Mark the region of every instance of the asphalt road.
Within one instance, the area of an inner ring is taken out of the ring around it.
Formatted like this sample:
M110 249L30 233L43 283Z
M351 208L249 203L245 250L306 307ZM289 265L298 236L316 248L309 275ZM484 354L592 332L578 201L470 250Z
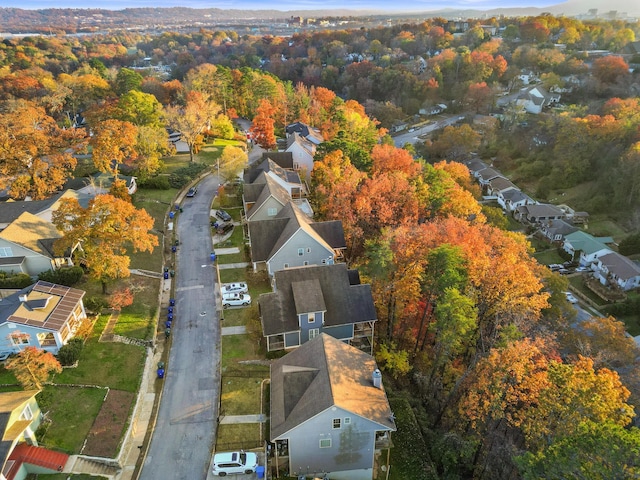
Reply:
M177 230L180 243L177 251L174 319L172 327L172 344L166 368L162 397L150 447L139 478L143 480L201 480L206 478L210 462L217 424L220 377L219 373L220 353L220 325L213 292L213 287L216 280L215 270L210 259L212 248L209 220L211 202L218 186L218 179L214 176L208 176L199 183L197 196L183 200L183 212L178 215ZM167 314L165 309L159 314L163 324Z
M464 119L465 115L456 115L454 116L438 120L432 123L416 129L412 132L403 133L393 137L395 146L401 148L407 143L415 144L416 142L421 141L420 135L424 135L454 124Z

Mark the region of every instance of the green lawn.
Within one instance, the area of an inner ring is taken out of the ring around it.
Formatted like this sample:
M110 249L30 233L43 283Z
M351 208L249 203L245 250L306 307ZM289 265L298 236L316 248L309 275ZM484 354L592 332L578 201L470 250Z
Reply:
M533 255L536 260L540 263L544 265L556 264L560 264L565 261L559 254L556 248L552 248L546 250L537 252Z
M589 221L587 232L594 236L612 236L616 241L620 241L628 235L627 231L622 228L617 222L609 218L597 215L595 215L589 219Z
M13 385L17 383L17 381L14 374L10 371L5 368L3 363L0 366L0 385Z
M51 423L43 434L39 439L41 446L64 451L73 454L79 453L101 407L107 391L101 388L89 388L58 386L45 386L42 392L37 395L37 400L42 411L46 413Z
M114 330L115 333L124 336L142 339L150 339L153 335L152 327L157 308L158 296L161 279L137 276L130 279L134 286L134 303L122 309Z
M79 360L77 368L66 369L61 373L54 376L53 381L57 384L74 384L103 386L130 392L137 392L142 374L145 357L145 351L143 347L118 343L100 343L93 337L86 343Z
M258 346L248 333L238 335L227 335L222 337L221 342L222 357L221 366L223 376L227 369L233 369L237 368L239 362L245 360L250 360L263 359L258 350Z
M265 378L269 378L269 367L257 367L252 365L249 371L241 372L236 376L231 373L223 375L221 389L221 399L224 411L224 415L248 415L261 413L261 388L262 382ZM251 375L256 376L244 376L244 374Z
M571 286L586 296L591 300L598 306L604 306L606 303L598 296L586 286L581 275L573 275L568 277Z
M217 427L216 448L218 451L243 449L248 450L263 446L264 436L261 440L260 432L263 425L259 423L253 423L249 424L222 424Z

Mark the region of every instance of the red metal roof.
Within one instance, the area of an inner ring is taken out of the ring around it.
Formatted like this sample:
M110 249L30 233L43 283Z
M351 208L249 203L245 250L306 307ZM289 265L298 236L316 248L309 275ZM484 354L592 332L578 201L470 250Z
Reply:
M25 443L21 443L15 447L9 457L7 464L13 463L6 475L7 480L12 480L22 464L26 463L55 471L62 471L70 456L63 453L57 452L40 447L32 446Z

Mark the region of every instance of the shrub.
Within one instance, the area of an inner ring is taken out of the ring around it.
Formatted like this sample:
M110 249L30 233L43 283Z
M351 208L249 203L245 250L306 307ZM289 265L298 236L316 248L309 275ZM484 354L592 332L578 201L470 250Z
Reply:
M640 233L628 236L619 242L619 253L626 256L635 254L640 252Z
M84 346L84 341L80 338L72 338L67 344L63 346L59 349L57 357L59 362L64 366L69 366L75 364L78 360Z
M198 163L193 163L185 167L180 168L170 175L169 179L169 183L171 187L176 188L181 188L198 176L201 172L207 168L207 165Z
M13 289L21 289L26 287L34 283L32 279L29 275L22 273L17 274L6 274L0 277L0 288Z
M73 266L59 269L57 270L50 270L45 272L41 272L37 277L41 280L71 287L78 283L81 279L84 273L83 269L79 266Z
M84 303L85 309L89 312L93 314L100 314L104 308L109 304L104 298L97 296L92 296L85 298Z
M156 176L147 179L140 183L140 187L143 188L161 190L167 190L171 188L170 182L169 181L169 177L165 176Z

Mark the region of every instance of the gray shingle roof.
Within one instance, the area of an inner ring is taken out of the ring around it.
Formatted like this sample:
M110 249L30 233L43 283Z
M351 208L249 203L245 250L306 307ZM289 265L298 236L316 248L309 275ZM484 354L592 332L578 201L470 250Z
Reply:
M258 210L260 206L266 202L269 198L273 198L284 207L291 199L287 190L280 185L270 177L263 172L257 180L264 179L260 192L254 201L254 205L246 212L248 220L250 220L254 212ZM256 189L252 189L251 195L255 194ZM245 197L245 202L249 201L246 196Z
M376 313L369 284L352 284L348 269L345 264L318 265L285 269L274 273L274 292L260 295L259 301L264 336L299 330L298 313L325 311L324 322L325 326L336 326L377 320ZM305 288L312 286L317 290L304 294ZM305 312L298 309L307 308L313 308ZM319 309L323 302L325 309ZM322 300L317 296L321 294Z
M248 223L249 233L251 240L251 257L253 262L267 261L273 255L300 229L330 250L336 248L343 248L346 244L341 221L320 222L315 223L290 200L273 219L254 221Z
M379 424L379 430L396 430L391 411L384 389L373 386L372 375L377 366L374 358L369 355L326 334L322 334L272 363L271 369L271 407L270 416L271 426L270 439L274 440L322 412L335 406Z

